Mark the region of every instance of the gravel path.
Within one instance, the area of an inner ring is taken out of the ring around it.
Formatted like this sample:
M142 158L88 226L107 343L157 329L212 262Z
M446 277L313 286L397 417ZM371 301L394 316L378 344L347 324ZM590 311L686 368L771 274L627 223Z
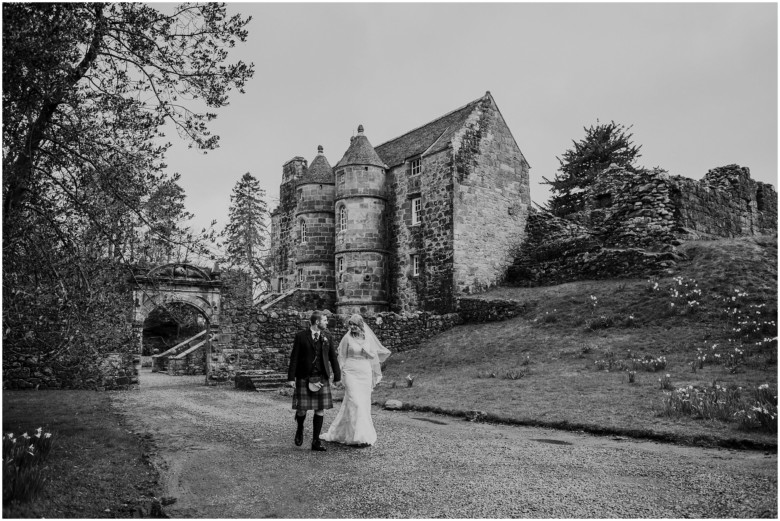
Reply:
M202 386L203 377L174 377L143 372L140 392L112 392L114 406L127 417L129 429L153 436L158 451L154 458L161 470L165 495L177 498L165 511L172 517L241 518L275 517L290 518L453 518L590 518L777 517L777 455L759 452L692 448L645 441L623 440L543 429L473 423L449 417L415 412L389 412L375 407L372 414L379 438L374 448L356 449L327 443L328 453L310 452L311 412L307 419L304 446L293 446L294 422L289 398L276 395ZM324 430L334 418L338 404L326 413Z

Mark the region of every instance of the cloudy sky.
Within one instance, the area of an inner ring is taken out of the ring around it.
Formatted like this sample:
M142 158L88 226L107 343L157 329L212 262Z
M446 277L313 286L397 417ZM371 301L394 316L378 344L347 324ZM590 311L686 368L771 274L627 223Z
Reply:
M634 142L642 145L641 166L659 166L674 174L699 179L711 168L736 163L750 168L753 178L777 186L778 45L777 4L497 3L401 3L283 4L229 3L229 12L252 16L247 43L234 51L233 56L255 64L256 74L243 95L235 94L211 128L221 136L221 148L204 155L175 140L168 158L169 170L181 173L189 210L197 216L191 223L198 229L216 218L220 229L227 221L230 192L244 172L251 172L266 190L271 207L276 206L283 163L297 155L312 161L320 144L332 166L338 162L360 123L374 147L491 92L531 168L531 199L543 204L550 195L541 177L553 177L558 167L557 157L584 135L583 127L611 120L633 126Z

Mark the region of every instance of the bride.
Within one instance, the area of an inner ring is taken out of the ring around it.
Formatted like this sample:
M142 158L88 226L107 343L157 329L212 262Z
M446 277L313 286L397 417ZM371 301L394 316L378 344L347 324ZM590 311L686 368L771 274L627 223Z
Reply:
M342 380L345 392L341 407L327 433L320 435L321 440L359 446L373 445L377 438L371 415L371 394L374 387L382 378L380 365L391 353L380 342L359 314L353 314L348 321L349 332L342 338L338 350L338 359L342 372Z

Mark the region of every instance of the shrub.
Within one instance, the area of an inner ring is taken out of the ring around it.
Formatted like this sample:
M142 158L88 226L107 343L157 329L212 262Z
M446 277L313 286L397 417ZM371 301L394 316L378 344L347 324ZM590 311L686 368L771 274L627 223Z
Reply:
M604 315L600 315L600 316L589 319L585 321L586 329L591 330L605 329L613 326L615 322L613 317Z

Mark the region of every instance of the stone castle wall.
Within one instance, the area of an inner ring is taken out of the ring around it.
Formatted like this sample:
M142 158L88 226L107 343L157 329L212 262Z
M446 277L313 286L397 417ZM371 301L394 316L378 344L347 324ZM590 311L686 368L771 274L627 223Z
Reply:
M389 221L390 263L389 289L392 297L391 310L397 312L410 312L421 308L430 311L454 309L452 267L452 178L450 153L446 150L421 159L422 171L412 176L406 163L391 170L389 175L390 197ZM415 198L421 198L420 222L412 225L412 203ZM412 255L419 255L419 276L413 274Z
M454 292L460 295L484 291L504 280L507 269L513 261L513 254L525 236L525 223L530 204L529 181L529 167L497 108L486 99L467 124L465 131L453 139L454 187L454 223L453 266L455 285Z

